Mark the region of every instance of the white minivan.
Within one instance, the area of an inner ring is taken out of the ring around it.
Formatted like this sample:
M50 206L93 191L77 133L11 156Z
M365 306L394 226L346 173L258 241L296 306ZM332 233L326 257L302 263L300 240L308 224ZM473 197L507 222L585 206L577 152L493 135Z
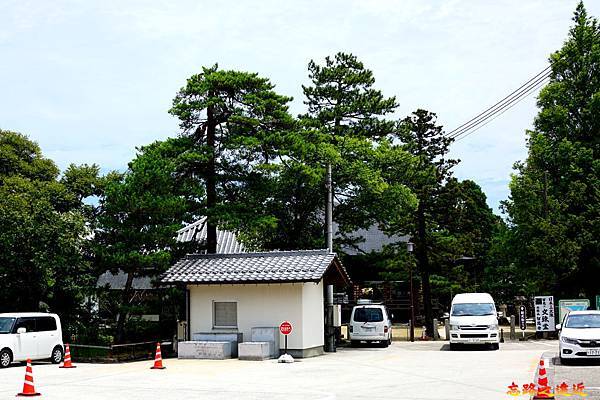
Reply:
M43 359L49 359L56 364L61 362L64 354L60 319L56 314L38 313L0 313L0 368L5 368L15 361L24 361L28 359L36 360Z
M491 344L494 349L498 350L500 341L497 314L495 304L491 295L487 293L464 293L455 295L452 302L449 320L450 328L450 347L453 351L459 344Z
M381 304L372 304L368 303L360 305L360 301L359 304L353 308L350 319L349 328L349 335L352 346L357 346L362 340L368 343L375 342L379 342L384 348L392 343L392 325L391 316L385 306Z

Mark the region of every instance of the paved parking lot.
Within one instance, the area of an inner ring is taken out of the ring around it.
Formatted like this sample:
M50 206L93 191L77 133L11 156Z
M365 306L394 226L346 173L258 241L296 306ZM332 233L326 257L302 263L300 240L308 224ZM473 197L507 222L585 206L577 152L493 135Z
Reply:
M445 342L395 343L387 349L377 348L340 349L337 353L304 360L290 365L278 364L274 361L258 362L232 360L220 361L182 360L165 359L166 370L150 370L151 361L120 364L79 364L77 369L67 370L45 363L34 363L34 376L37 390L47 399L183 399L187 398L216 399L312 400L339 399L412 399L508 399L507 386L514 382L520 384L532 381L541 354L555 351L557 341L502 344L500 352L482 349L462 351L448 351ZM0 398L12 398L22 387L25 367L17 365L0 371Z

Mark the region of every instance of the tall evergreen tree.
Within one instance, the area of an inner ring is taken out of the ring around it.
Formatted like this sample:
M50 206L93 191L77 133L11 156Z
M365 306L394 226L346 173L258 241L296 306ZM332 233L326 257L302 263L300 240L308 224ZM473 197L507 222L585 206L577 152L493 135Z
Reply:
M418 201L417 209L412 218L408 219L406 226L411 234L415 242L417 263L422 282L423 301L424 305L426 325L428 335L433 336L433 313L430 276L431 272L431 249L435 244L436 235L443 229L441 218L447 211L444 206L444 194L446 190L446 185L452 174L451 169L459 161L446 158L452 139L444 136L442 127L436 124L436 114L420 109L400 122L398 135L406 150L416 158L417 165L408 178L408 185L417 197Z
M170 112L180 120L182 135L192 139L192 145L184 151L183 172L194 178L204 188L205 195L199 200L195 215L207 217L207 252L216 253L216 230L218 225L253 236L256 231L275 224L275 219L265 207L273 171L279 168L273 163L278 156L277 149L284 132L292 127L294 122L288 112L287 104L292 98L279 95L273 90L274 86L269 80L254 73L220 70L216 64L189 78L174 100Z
M596 294L600 275L600 210L598 203L600 191L600 34L597 20L588 16L583 3L579 3L573 18L574 24L563 47L550 57L552 71L549 84L541 90L538 100L539 113L535 120L534 130L528 132L528 156L526 162L515 164L516 172L510 184L511 197L504 205L514 237L511 250L524 280L532 283L528 289L532 294L552 293L571 296Z
M394 131L395 122L386 118L398 107L394 97L387 98L378 90L374 88L375 79L372 73L352 54L338 53L333 57L326 57L323 66L311 60L308 67L311 85L303 87L308 112L300 117L304 128L304 140L314 144L315 152L302 154L301 158L302 162L313 167L325 183L325 165L330 164L332 168L334 207L333 220L338 224L339 241L352 245L352 238L347 235L359 228L364 228L376 223L381 218L377 201L380 201L392 192L391 186L386 182L381 170L377 167L378 149L377 143L385 139ZM412 197L409 189L401 185L394 187L396 208L405 211L410 208Z
M118 343L125 341L125 326L129 314L140 309L143 300L135 295L133 284L135 278L154 278L164 271L180 256L191 249L195 242L187 243L180 243L175 240L177 230L181 228L182 222L189 219L190 209L196 198L203 196L203 190L188 179L177 177L177 168L180 163L181 153L191 145L186 137L155 142L139 149L139 153L124 174L113 173L106 177L107 183L100 203L94 239L96 263L99 273L110 271L115 274L122 272L127 276L122 292L116 318L115 339Z

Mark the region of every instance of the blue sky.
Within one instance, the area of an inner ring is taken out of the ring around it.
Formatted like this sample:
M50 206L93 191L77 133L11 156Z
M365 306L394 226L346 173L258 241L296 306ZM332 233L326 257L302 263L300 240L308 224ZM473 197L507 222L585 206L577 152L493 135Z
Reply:
M307 81L306 66L310 59L319 60L338 51L353 52L375 73L376 85L387 95L396 95L400 105L396 117L402 117L419 107L438 113L438 122L450 130L487 108L547 66L547 56L565 41L576 0L370 1L110 1L52 1L0 0L0 128L28 134L62 169L71 163L98 163L104 171L124 168L139 146L178 133L177 122L167 112L175 94L188 76L199 71L200 67L218 62L222 68L253 71L270 78L280 93L293 96L292 113L303 112L301 85ZM530 127L536 113L535 96L530 97L470 137L453 145L452 155L463 160L454 172L460 179L473 179L483 187L493 208L508 195L508 183L513 163L526 155L524 131ZM588 13L600 16L600 2L587 1Z

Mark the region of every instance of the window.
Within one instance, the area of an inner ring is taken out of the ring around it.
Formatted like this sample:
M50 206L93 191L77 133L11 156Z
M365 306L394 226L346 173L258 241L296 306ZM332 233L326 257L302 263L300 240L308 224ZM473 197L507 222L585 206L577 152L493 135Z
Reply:
M36 323L37 327L37 331L53 331L57 330L56 320L52 317L38 317Z
M600 315L596 314L578 314L574 315L569 315L566 322L565 327L568 328L589 328L591 329L600 328Z
M237 302L218 302L214 301L213 304L213 328L237 328Z
M13 332L16 333L18 329L22 327L26 329L26 332L36 332L36 323L35 318L34 318L28 317L30 318L19 318L16 323L13 329Z
M451 313L452 316L474 316L495 315L495 311L494 304L488 303L457 303L459 304L454 304Z
M354 318L354 322L383 322L383 311L379 308L369 308L364 307L355 309Z
M0 334L6 334L11 332L14 322L16 318L4 317L0 317Z

